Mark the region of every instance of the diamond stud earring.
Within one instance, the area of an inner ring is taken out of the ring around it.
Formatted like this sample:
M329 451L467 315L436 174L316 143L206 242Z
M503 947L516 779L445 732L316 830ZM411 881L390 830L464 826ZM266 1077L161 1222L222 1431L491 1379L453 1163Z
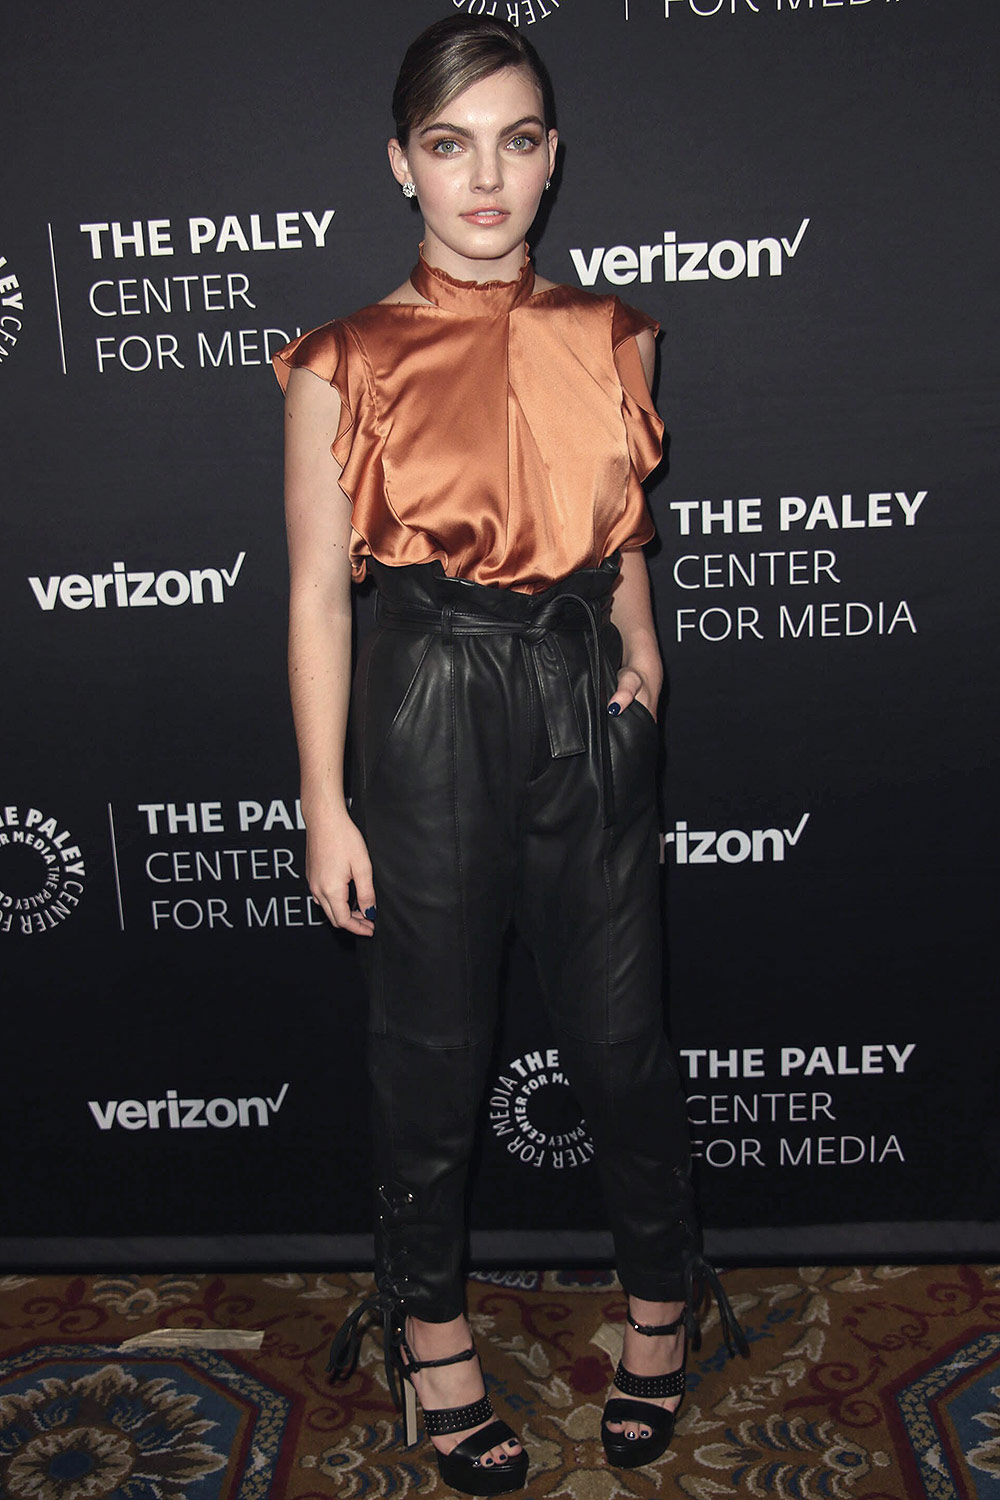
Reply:
M416 196L416 188L414 183L408 180L402 184L402 192L404 197L411 199Z

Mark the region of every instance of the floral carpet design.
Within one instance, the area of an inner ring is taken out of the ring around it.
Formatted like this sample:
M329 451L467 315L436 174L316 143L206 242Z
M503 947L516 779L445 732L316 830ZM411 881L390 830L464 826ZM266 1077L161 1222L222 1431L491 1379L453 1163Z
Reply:
M290 1401L207 1350L186 1351L183 1361L142 1354L117 1358L113 1347L81 1344L42 1344L0 1361L0 1498L14 1500L87 1500L108 1495L126 1500L212 1500L226 1495L265 1500L277 1470Z
M497 1411L517 1428L531 1457L527 1494L540 1500L648 1500L664 1494L698 1500L764 1496L806 1500L1000 1500L1000 1267L803 1268L730 1271L725 1286L750 1341L750 1360L728 1360L714 1308L704 1313L700 1347L689 1352L687 1392L671 1448L656 1465L628 1472L608 1467L599 1440L600 1414L621 1344L625 1300L611 1272L504 1271L477 1273L470 1282L469 1314ZM354 1377L333 1387L324 1375L328 1345L341 1320L372 1287L367 1273L0 1277L0 1500L358 1500L445 1496L428 1442L402 1449L401 1424L387 1391L378 1332L366 1337ZM164 1329L187 1330L188 1345L121 1347L126 1341ZM262 1332L260 1349L223 1347L234 1330Z
M11 1387L0 1400L0 1471L5 1489L12 1495L57 1500L66 1492L182 1495L189 1486L197 1490L199 1482L227 1466L226 1456L199 1439L216 1423L196 1416L197 1396L183 1395L171 1378L142 1378L126 1368L106 1364L84 1374L42 1377L34 1373L19 1391Z

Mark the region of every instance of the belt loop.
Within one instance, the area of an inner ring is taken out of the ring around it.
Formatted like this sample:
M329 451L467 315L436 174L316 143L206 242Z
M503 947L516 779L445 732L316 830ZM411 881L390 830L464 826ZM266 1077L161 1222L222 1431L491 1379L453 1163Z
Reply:
M451 644L453 640L453 624L454 606L446 605L441 612L442 630L442 635L445 642Z

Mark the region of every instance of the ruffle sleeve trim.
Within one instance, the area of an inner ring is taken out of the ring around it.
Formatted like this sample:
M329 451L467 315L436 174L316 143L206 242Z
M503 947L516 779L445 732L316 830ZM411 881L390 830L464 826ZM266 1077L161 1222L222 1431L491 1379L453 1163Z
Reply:
M644 481L661 460L664 425L654 407L648 388L635 336L648 328L656 335L661 327L656 320L613 297L612 342L615 364L622 390L622 411L631 463L639 481Z
M306 368L336 388L342 399L337 433L330 451L342 469L346 468L351 451L355 428L355 420L358 395L352 369L352 349L349 337L340 323L334 321L298 336L271 356L274 370L283 391L287 388L290 372L293 368Z
M276 352L272 361L278 381L285 390L291 369L305 368L336 388L342 400L337 432L330 450L341 469L338 485L352 505L351 567L354 580L359 583L366 575L366 556L377 551L370 537L379 531L377 518L388 516L383 458L384 439L379 429L371 373L365 351L353 329L340 319L301 335Z

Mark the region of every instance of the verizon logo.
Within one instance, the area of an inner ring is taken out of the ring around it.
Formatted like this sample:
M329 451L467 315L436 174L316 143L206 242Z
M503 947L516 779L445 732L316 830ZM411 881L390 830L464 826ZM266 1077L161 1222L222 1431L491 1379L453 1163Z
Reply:
M187 604L225 603L226 589L234 587L246 556L241 550L231 568L196 568L185 571L169 569L156 573L144 570L127 570L124 562L115 561L110 572L90 574L51 575L44 582L40 576L30 576L28 582L37 603L43 611L50 612L59 604L73 611L89 609L153 607L160 605L174 607Z
M286 1097L289 1085L285 1082L276 1098L253 1096L232 1099L220 1096L207 1100L203 1098L180 1098L176 1089L168 1089L163 1099L136 1100L88 1101L88 1107L100 1130L108 1131L115 1127L131 1131L164 1128L174 1130L213 1128L217 1129L267 1127L273 1115L278 1113Z
M569 253L580 284L585 287L592 287L600 276L612 285L623 286L638 281L646 284L661 280L668 283L767 277L781 277L786 265L797 255L811 220L804 216L794 236L764 236L745 240L723 239L713 243L706 241L678 242L676 230L665 231L661 240L636 246L618 245L611 247L571 248Z
M677 820L673 830L660 835L661 863L665 863L670 852L676 865L715 864L721 862L727 864L778 862L784 861L786 850L797 846L811 815L807 812L802 814L794 829L772 827L748 830L730 829L723 831L690 830L687 820Z

